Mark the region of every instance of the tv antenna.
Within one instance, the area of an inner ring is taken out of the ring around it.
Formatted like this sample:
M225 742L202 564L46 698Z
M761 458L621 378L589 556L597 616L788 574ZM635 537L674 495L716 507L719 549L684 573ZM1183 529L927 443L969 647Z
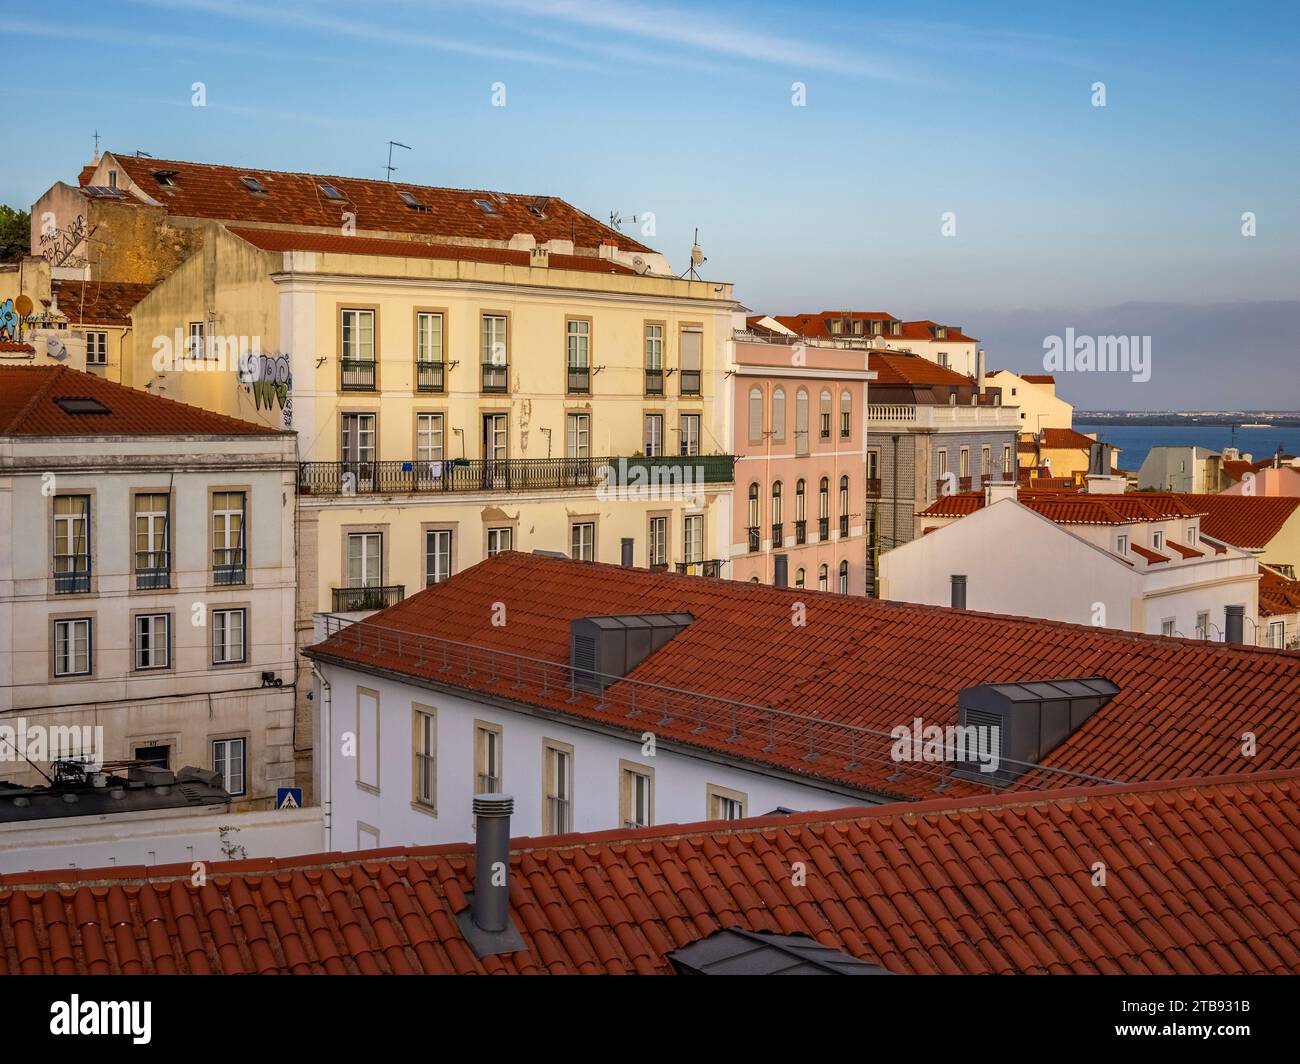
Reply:
M392 151L394 147L398 147L408 150L412 150L410 146L402 143L389 140L388 145L388 162L386 167L387 175L387 180L391 182L392 173L397 169L392 163Z
M698 268L708 261L698 242L698 226L694 231L694 242L690 254L690 265L687 271L681 276L699 280Z

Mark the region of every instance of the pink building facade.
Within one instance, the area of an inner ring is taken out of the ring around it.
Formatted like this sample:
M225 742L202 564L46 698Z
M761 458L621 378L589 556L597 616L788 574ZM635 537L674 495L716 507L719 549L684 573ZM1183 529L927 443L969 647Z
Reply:
M868 551L867 523L869 491L879 482L868 478L866 442L868 355L865 345L851 346L795 337L763 337L741 332L735 340L734 407L732 451L736 456L730 578L860 595L866 594Z

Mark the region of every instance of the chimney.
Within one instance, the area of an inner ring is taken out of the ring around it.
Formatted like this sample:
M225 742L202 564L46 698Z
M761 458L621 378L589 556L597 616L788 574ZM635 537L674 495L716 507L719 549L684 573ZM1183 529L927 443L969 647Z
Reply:
M967 576L954 574L951 577L951 585L950 606L955 609L966 609Z
M525 944L509 917L510 822L513 809L513 796L496 793L480 793L473 796L472 808L475 819L475 879L469 907L456 914L457 922L467 942L479 957L522 950Z
M1225 609L1225 642L1240 644L1244 643L1244 605L1227 605Z
M540 267L548 267L549 263L549 250L545 247L535 247L529 250L530 257L529 266Z
M985 505L990 506L1004 499L1016 499L1018 495L1018 485L1015 479L994 480L990 479L985 488Z
M621 538L621 565L624 567L633 567L634 543L634 538Z
M773 582L776 587L788 587L788 555L774 555L774 577Z
M982 348L978 348L976 354L976 374L978 394L982 395L985 394L985 381L986 369L985 350Z

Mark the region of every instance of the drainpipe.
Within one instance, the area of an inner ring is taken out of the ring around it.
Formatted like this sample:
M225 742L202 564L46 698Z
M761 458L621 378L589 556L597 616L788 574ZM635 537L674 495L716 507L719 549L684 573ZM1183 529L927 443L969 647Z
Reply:
M319 802L322 813L323 845L325 853L333 852L331 843L332 835L332 794L331 785L334 744L332 737L332 686L313 663L313 673L320 682L322 693L320 712L321 717L320 748L313 753L320 759L321 772Z

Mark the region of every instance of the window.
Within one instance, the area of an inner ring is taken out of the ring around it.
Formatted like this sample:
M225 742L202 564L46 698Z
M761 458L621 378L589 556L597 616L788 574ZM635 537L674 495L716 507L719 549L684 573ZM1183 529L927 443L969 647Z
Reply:
M340 453L345 473L354 477L352 486L355 491L370 490L373 483L374 473L376 430L376 416L372 413L342 413L341 418L341 438Z
M950 366L949 355L945 352L938 352L938 362L939 366L946 368Z
M829 591L829 575L828 566L823 563L819 568L818 589L822 591Z
M208 349L205 339L205 322L190 322L188 328L188 356L193 359L207 358Z
M806 573L805 569L801 567L796 570L795 581L795 587L800 588L804 588L806 585Z
M416 457L420 467L419 471L421 475L433 476L432 464L441 462L444 457L444 415L440 413L422 413L417 415Z
M215 492L212 497L212 552L213 582L218 585L241 584L245 581L244 527L245 521L245 494L241 492Z
M513 529L509 527L501 527L499 528L488 528L487 533L487 557L491 558L500 553L513 549Z
M423 392L441 392L445 390L444 322L442 313L433 312L418 312L416 316L416 342L417 390Z
M709 784L706 789L707 801L706 820L732 820L746 817L747 797L745 793Z
M961 447L959 453L959 476L964 480L968 480L970 476L970 447Z
M1280 649L1285 648L1285 622L1280 620L1278 621L1269 621L1267 631L1267 647Z
M421 212L426 212L430 210L428 206L420 201L414 194L408 191L400 191L399 196L408 208ZM481 209L485 209L485 213L494 213L489 206L484 208L485 201L479 200L473 201L480 206Z
M801 387L796 393L795 416L795 446L796 454L805 455L809 453L808 425L809 411L808 407L809 401L807 391Z
M357 700L355 736L356 740L356 781L359 786L378 792L380 784L380 700L378 692L358 687L356 691Z
M241 180L245 187L251 192L259 194L266 194L266 189L257 178L249 176L243 176Z
M679 379L680 394L697 396L701 394L702 332L699 328L684 328L680 334L680 360Z
M86 362L88 366L98 365L103 366L107 364L107 333L102 331L88 331L86 335Z
M58 495L53 500L53 568L56 593L90 592L91 561L89 528L91 500L89 495Z
M447 580L452 573L452 531L446 529L425 531L425 569L426 587Z
M572 459L590 459L590 415L584 414L567 414L566 419L566 457Z
M821 439L826 440L830 439L831 435L832 407L832 398L829 390L823 389L820 398L819 421L819 435Z
M849 501L850 495L849 478L846 474L840 478L839 495L839 531L841 538L847 537L849 533L850 505Z
M783 483L778 480L773 483L771 491L771 519L773 526L773 545L778 548L781 546L783 517Z
M337 201L343 200L344 196L334 185L327 183L320 183L319 187L324 195L329 199Z
M1187 528L1187 535L1188 545L1194 547L1198 544L1199 532L1197 524L1190 524Z
M436 717L433 708L421 706L412 706L413 746L412 800L415 805L436 810Z
M383 560L383 537L381 532L371 533L348 533L347 538L347 548L346 557L348 588L376 587L382 585Z
M653 822L653 768L627 762L620 762L620 820L623 827L628 828L649 827Z
M212 637L212 661L214 665L242 663L246 660L246 609L225 609L211 611Z
M649 517L648 554L648 561L650 568L666 568L668 560L667 534L668 528L668 517Z
M221 776L224 789L231 795L242 795L246 793L246 752L247 740L242 738L216 740L212 741L212 760L213 770Z
M704 515L688 515L684 517L683 530L683 539L684 563L697 563L703 560Z
M161 493L145 493L134 496L134 532L135 538L134 563L135 583L136 589L156 589L168 587L170 570L169 539L169 496Z
M573 750L571 746L546 739L544 743L544 834L563 834L572 830L573 818Z
M167 669L170 665L170 616L164 613L159 614L137 615L134 621L134 668L139 671L154 669Z
M1196 638L1202 640L1208 639L1209 635L1209 611L1202 611L1197 613L1196 626Z
M771 427L773 439L777 441L784 441L786 437L786 399L784 387L778 386L774 388L772 398Z
M1012 448L1010 444L1005 444L1003 448L1003 470L1004 474L1009 474L1013 472L1012 453Z
M840 438L845 439L850 439L852 434L852 401L850 391L842 390L840 398Z
M838 590L840 594L849 594L849 567L847 559L840 562L838 578Z
M133 752L134 760L150 766L166 769L170 767L170 745L155 744L136 747Z
M571 525L571 541L570 545L571 557L576 560L595 561L594 541L595 531L595 522L576 522Z
M991 450L990 446L986 444L981 446L981 454L980 465L982 477L988 477L991 472Z
M1122 557L1127 556L1128 552L1128 535L1121 534L1116 536L1116 545L1115 550L1116 554Z
M77 618L54 621L54 675L58 677L90 675L92 671L92 622L90 618Z
M697 414L680 414L679 419L679 439L680 454L684 456L693 456L700 454L700 427L701 417Z
M644 418L644 452L647 457L663 456L664 452L664 443L663 439L664 421L662 414L646 414Z
M806 481L801 478L796 482L795 505L795 540L797 545L805 544L806 540Z
M1175 619L1163 619L1161 626L1161 634L1164 636L1173 636L1175 633Z
M501 726L482 722L476 722L474 734L475 750L475 793L500 793L503 784L502 731Z
M484 314L481 321L482 391L487 392L506 392L508 385L508 349L507 318L503 315Z
M663 345L664 326L660 324L645 324L645 394L650 395L660 395L664 394Z
M1152 547L1154 550L1158 550L1162 549L1164 542L1164 535L1163 531L1153 531L1152 536Z
M749 443L760 443L763 438L763 398L761 389L755 385L749 392L748 418Z
M590 322L586 320L569 319L566 324L567 392L572 393L585 394L590 392Z
M751 553L760 550L761 536L760 491L759 486L756 482L751 482L748 491L748 549Z
M341 314L342 338L342 349L341 356L345 363L345 373L347 362L364 362L373 363L375 359L375 314L374 310L350 309L342 309Z
M820 542L829 538L829 481L828 477L821 477L819 485L819 524L818 533Z
M948 471L948 457L946 449L939 449L937 453L937 465L938 479L943 479L946 475Z

